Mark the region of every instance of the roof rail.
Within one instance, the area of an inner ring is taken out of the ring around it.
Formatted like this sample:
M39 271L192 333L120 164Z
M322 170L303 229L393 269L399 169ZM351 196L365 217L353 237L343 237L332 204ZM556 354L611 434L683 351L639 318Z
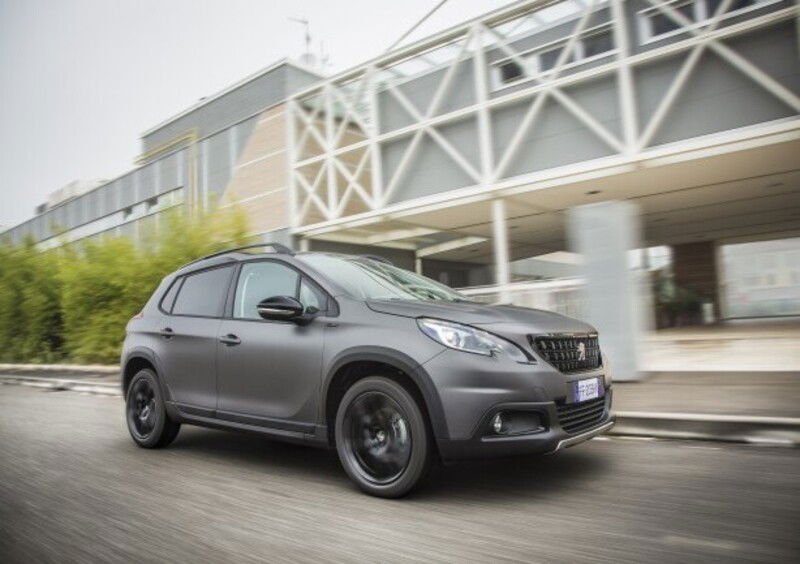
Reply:
M228 249L207 255L194 260L184 265L181 268L201 261L220 256L239 251L255 248L272 247L275 253L293 256L296 254L288 247L279 243L259 243L257 244L252 244Z
M366 255L361 255L361 258L369 259L375 261L380 262L394 266L392 262L386 258L378 255L364 254Z

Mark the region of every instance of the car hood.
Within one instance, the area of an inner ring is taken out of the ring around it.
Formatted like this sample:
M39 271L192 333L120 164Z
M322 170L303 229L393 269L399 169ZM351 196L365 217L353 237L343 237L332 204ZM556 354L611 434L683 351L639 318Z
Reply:
M367 306L375 312L414 318L429 317L472 325L491 325L488 330L502 334L581 333L597 332L590 324L549 311L506 305L488 305L476 303L458 303L372 300L367 302Z

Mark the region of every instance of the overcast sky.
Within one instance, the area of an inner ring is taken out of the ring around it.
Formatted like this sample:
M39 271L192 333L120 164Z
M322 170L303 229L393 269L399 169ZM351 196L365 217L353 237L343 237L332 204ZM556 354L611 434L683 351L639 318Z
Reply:
M330 72L354 66L382 52L430 9L439 0L43 0L0 0L0 225L10 226L31 217L35 205L46 200L47 194L76 179L111 178L131 168L134 157L139 153L139 133L206 97L283 57L299 57L303 51L303 28L289 17L310 18L315 51L322 41L331 60ZM417 39L505 4L510 0L451 0L408 40Z

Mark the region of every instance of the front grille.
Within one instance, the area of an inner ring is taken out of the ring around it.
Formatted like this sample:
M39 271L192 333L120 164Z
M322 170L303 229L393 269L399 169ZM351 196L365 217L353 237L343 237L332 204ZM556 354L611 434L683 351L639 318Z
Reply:
M606 409L606 401L605 397L599 398L579 403L556 405L559 422L562 428L569 434L575 434L591 428L597 425L604 417Z
M595 369L601 366L601 358L597 335L585 335L581 336L571 335L565 336L529 336L529 340L533 349L547 361L562 373L570 373Z

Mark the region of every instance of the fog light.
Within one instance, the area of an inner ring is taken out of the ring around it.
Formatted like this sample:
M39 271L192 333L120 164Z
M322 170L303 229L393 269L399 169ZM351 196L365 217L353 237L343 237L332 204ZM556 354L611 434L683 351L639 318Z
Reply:
M502 433L503 429L503 421L502 414L498 412L494 417L492 421L492 425L494 432L498 434Z

